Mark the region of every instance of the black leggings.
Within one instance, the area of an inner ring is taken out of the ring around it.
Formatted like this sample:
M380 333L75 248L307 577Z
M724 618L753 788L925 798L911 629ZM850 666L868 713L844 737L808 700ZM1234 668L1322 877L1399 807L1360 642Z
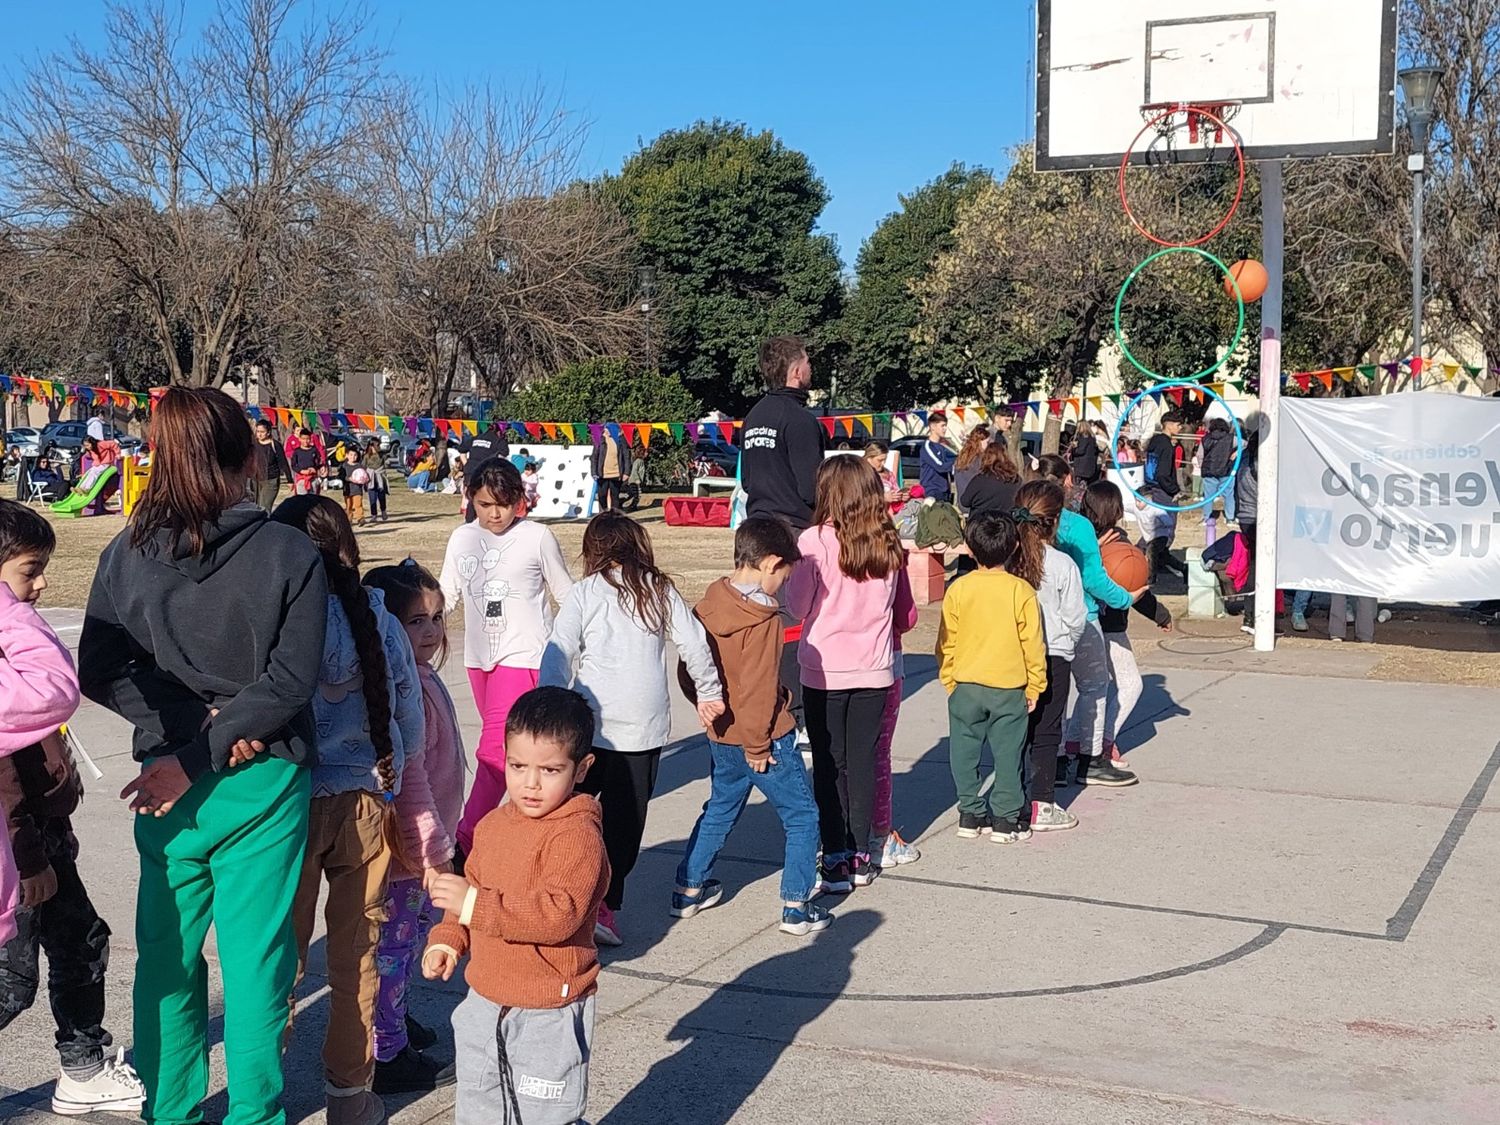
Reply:
M1029 780L1026 789L1029 802L1053 803L1057 767L1056 758L1061 751L1063 722L1071 687L1071 660L1065 657L1049 655L1047 659L1048 686L1028 717L1028 733ZM1022 821L1029 824L1031 807L1030 803L1023 808Z
M662 748L630 753L594 747L595 762L578 787L579 791L599 797L602 811L602 835L612 872L604 903L612 910L622 909L624 882L638 860L649 803L657 777Z
M875 688L827 691L803 685L806 722L813 756L814 793L819 812L821 841L824 855L830 857L868 849L874 798L874 759L888 688ZM839 782L842 776L846 783L841 794Z

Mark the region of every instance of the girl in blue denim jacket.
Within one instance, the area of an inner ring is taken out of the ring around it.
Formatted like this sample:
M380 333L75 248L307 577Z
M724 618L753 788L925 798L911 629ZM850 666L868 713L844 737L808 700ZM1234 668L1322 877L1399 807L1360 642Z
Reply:
M397 804L405 761L423 751L425 727L419 676L406 631L385 609L383 594L360 585L358 545L347 517L339 503L325 496L301 496L283 502L272 518L305 531L322 556L330 590L323 660L313 704L317 740L308 841L293 909L301 981L322 882L327 879L328 980L332 998L323 1053L330 1125L369 1125L384 1118L383 1106L371 1089L374 1076L373 1033L378 980L376 956L393 847L400 838L394 817L437 816L428 791L424 809L414 808L409 793Z

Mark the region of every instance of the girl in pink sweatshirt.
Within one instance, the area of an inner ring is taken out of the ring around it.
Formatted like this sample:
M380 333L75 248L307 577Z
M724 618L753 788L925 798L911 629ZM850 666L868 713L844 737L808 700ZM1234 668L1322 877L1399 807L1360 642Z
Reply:
M463 809L465 756L453 702L433 663L441 664L447 654L445 602L439 581L410 558L401 565L376 568L366 575L363 584L383 591L387 611L404 626L411 644L421 682L426 735L424 747L416 755L408 752L396 801L405 854L428 871L451 872L455 837ZM427 1057L422 1050L435 1044L437 1036L408 1016L407 982L434 921L422 871L408 871L393 859L390 871L386 920L382 927L376 962L379 980L374 1033L375 1066L374 1091L379 1094L425 1092L454 1082L454 1068Z
M896 678L894 655L896 637L916 624L916 611L905 572L905 557L877 474L861 457L833 456L824 461L817 474L814 524L798 538L803 559L786 585L785 602L789 615L805 622L798 654L807 726L813 754L814 792L819 809L822 844L822 887L828 893L844 893L873 881L880 869L869 852L875 793L875 753L888 693Z
M5 717L0 723L0 757L7 757L38 742L58 729L76 710L80 696L76 671L68 651L31 604L47 586L41 572L47 561L42 557L34 575L20 574L31 555L20 554L0 564L0 637L0 709ZM15 912L19 903L19 880L7 833L0 830L0 945L16 937ZM17 585L28 597L17 597Z

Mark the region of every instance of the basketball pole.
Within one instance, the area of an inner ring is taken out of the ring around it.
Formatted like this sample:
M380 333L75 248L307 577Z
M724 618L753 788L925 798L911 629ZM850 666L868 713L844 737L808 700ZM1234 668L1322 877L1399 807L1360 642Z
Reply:
M1263 236L1262 257L1269 283L1260 303L1262 320L1260 358L1259 405L1261 420L1257 478L1254 649L1270 653L1275 647L1278 496L1279 403L1281 387L1281 349L1284 267L1284 210L1282 164L1280 160L1259 161L1261 188Z

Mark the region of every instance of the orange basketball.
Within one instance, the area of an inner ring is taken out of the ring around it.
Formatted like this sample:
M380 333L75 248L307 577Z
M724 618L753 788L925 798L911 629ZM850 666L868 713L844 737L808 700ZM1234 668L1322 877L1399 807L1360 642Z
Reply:
M1268 275L1264 266L1257 260L1242 260L1232 265L1229 271L1239 286L1242 298L1246 303L1257 301L1262 297L1268 286ZM1222 284L1226 295L1233 299L1235 295L1233 284L1227 276Z
M1101 547L1102 561L1109 578L1128 591L1135 591L1148 585L1150 580L1150 568L1147 558L1141 550L1124 540L1116 540Z

